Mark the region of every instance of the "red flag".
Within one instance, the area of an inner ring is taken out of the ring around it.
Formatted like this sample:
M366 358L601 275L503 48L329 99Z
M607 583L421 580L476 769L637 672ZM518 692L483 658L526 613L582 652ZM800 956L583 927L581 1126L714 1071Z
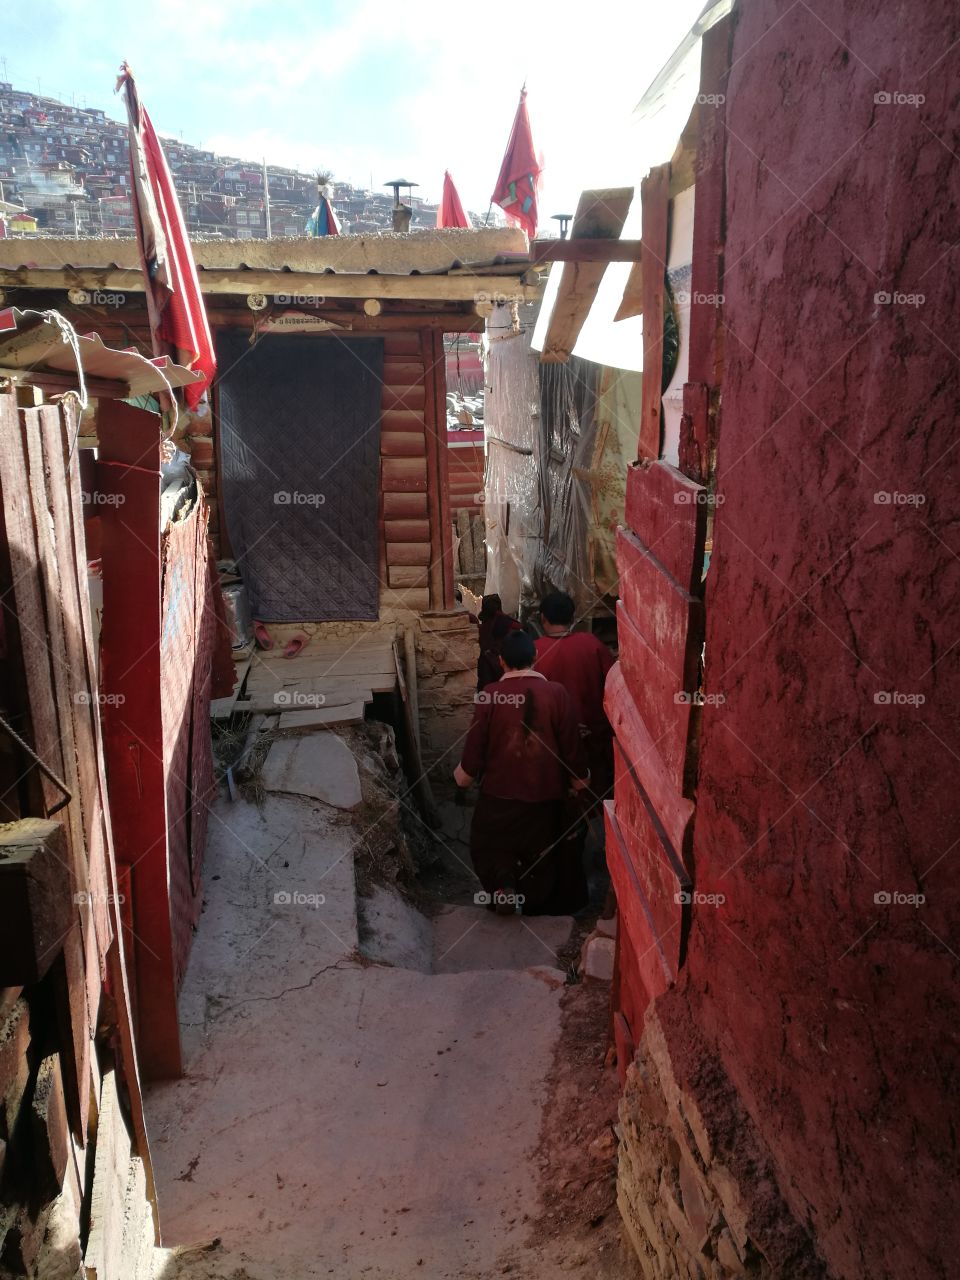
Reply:
M540 176L543 167L534 147L526 104L526 88L521 91L520 100L498 179L491 201L501 207L509 219L519 224L531 240L535 237L537 226L537 200Z
M437 228L470 228L470 223L465 213L460 199L448 169L444 176L442 200L438 208L436 224Z
M146 287L146 298L155 356L165 354L163 343L174 346L178 362L204 374L207 382L187 385L184 392L189 407L195 408L217 369L215 355L190 243L172 177L150 118L141 103L131 69L124 62L116 88L123 88L128 112L132 187L131 199Z

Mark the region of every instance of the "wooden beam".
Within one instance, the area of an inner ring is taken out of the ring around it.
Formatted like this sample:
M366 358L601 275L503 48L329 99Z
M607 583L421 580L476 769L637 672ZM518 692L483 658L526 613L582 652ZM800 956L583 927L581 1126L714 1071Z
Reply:
M643 247L644 270L642 283L643 305L643 380L641 396L641 418L638 442L638 458L656 459L660 456L661 433L663 341L665 277L668 251L669 187L670 163L651 169L641 186Z
M609 259L604 260L564 261L561 268L562 273L541 356L543 363L564 363L572 352L594 300ZM624 224L633 196L633 188L619 188L584 192L581 196L568 244L583 240L593 243L599 240L617 241Z
M533 242L530 255L532 263L559 261L568 262L639 262L641 253L641 240L601 239L585 240L569 239L553 239Z
M262 293L269 297L306 297L415 300L475 302L479 296L503 298L524 302L539 301L544 288L538 284L525 284L515 275L481 276L470 273L463 275L436 275L318 274L261 270L199 270L198 275L202 294L242 295ZM109 268L64 268L53 270L20 268L0 271L0 287L41 289L74 288L141 294L144 290L142 274L138 271Z

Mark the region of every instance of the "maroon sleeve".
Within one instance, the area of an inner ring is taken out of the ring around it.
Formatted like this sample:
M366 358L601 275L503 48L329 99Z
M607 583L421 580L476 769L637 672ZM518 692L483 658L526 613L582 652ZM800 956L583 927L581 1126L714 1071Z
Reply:
M478 701L475 706L472 723L468 732L461 760L462 769L473 778L478 777L484 770L487 760L490 720L492 705L489 701Z
M614 664L614 658L608 646L596 637L597 653L603 681Z
M575 778L587 778L589 771L585 749L571 698L564 687L552 682L552 687L555 692L556 721L555 730L561 760Z

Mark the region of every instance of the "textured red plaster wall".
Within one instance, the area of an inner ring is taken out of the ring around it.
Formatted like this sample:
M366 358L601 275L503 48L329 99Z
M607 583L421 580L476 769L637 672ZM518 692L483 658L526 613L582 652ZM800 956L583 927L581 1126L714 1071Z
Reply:
M790 1207L810 1226L831 1269L846 1280L956 1275L960 1220L955 1209L958 931L956 923L960 782L958 441L960 158L960 16L952 0L907 4L750 1L739 7L727 104L724 373L714 556L707 581L706 691L727 701L705 707L693 858L697 891L726 895L723 907L695 906L686 973L663 1001L665 1016L693 1018L711 1040L770 1148ZM882 893L926 896L923 906L876 901ZM876 94L924 95L925 102L875 101ZM877 494L921 495L906 501L878 501Z

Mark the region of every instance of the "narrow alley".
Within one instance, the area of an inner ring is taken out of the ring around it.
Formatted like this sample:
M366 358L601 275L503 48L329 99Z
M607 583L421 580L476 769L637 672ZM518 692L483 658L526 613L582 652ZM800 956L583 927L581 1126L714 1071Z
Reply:
M169 1239L209 1244L209 1224L216 1222L219 1245L168 1263L170 1276L273 1279L287 1276L454 1277L588 1275L620 1278L638 1274L621 1248L614 1204L616 1072L603 1068L608 985L565 986L576 930L571 918L496 916L469 906L422 902L426 912L384 885L358 898L354 862L365 833L335 795L326 803L270 792L262 804L222 799L212 808L206 905L181 998L185 1077L150 1089L146 1102L159 1195ZM362 778L387 769L357 732L349 735ZM463 852L442 836L445 860L467 870ZM572 1102L578 1128L563 1135L550 1120L559 1111L568 1122ZM364 825L388 819L363 805ZM589 1040L572 1024L586 1016Z
M296 5L158 0L151 10L104 0L97 6L10 6L0 27L0 1280L952 1280L956 1276L959 1042L960 650L960 338L960 11L955 0L696 0L486 13L433 0Z

